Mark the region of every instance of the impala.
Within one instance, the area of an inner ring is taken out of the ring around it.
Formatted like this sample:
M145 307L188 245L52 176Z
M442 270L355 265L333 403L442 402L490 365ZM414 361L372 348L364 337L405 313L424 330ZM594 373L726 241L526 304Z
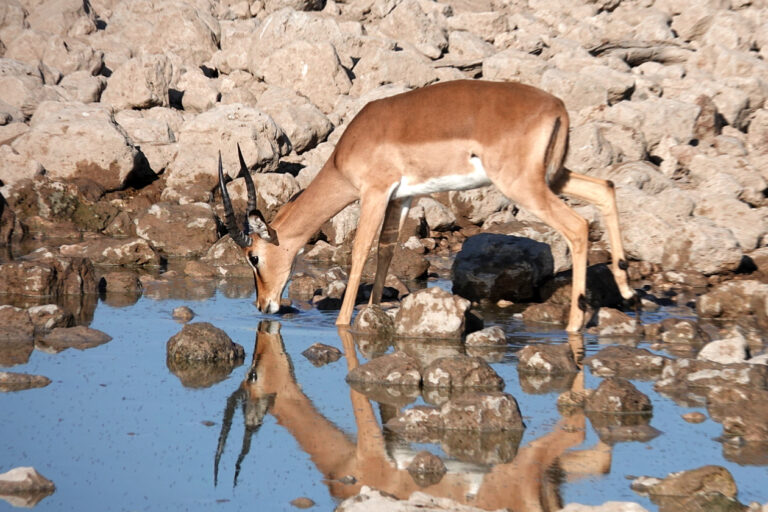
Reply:
M255 193L248 169L240 156L249 196L246 232L237 227L219 161L219 175L228 232L243 249L254 272L257 291L257 306L262 312L276 313L296 255L323 223L353 201L360 199L360 216L352 252L348 283L336 325L350 324L364 262L378 233L378 262L370 303L378 303L395 244L413 196L448 190L465 190L494 183L503 194L561 233L568 243L573 261L572 297L567 331L579 331L584 325L586 305L585 294L588 241L588 223L556 195L568 194L598 205L605 219L612 250L612 273L625 300L635 296L626 276L626 264L612 182L579 174L562 167L567 148L569 117L561 99L525 84L463 80L437 84L371 102L350 122L329 159L304 192L281 208L269 226L256 208Z

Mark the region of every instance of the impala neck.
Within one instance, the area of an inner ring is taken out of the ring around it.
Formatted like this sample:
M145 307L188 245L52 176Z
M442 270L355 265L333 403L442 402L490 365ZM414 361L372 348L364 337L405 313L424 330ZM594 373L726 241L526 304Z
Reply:
M359 193L339 172L332 163L333 155L310 184L300 195L280 209L272 223L272 227L277 233L278 239L286 251L295 256L314 234L318 232L323 223L335 215L350 203L359 198Z

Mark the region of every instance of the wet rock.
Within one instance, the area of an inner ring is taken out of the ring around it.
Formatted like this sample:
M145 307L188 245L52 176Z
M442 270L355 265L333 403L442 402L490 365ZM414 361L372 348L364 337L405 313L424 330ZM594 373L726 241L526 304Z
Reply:
M683 358L669 362L665 366L660 379L655 383L654 388L658 391L666 393L676 393L687 390L693 391L700 395L704 395L707 389L713 386L745 386L763 390L768 384L768 366L743 363L730 364L726 365L710 361Z
M61 246L59 250L63 256L72 257L80 257L90 259L93 263L102 265L153 266L159 266L161 262L159 255L154 251L147 241L141 238L121 239L99 238L81 243Z
M0 341L19 341L30 340L34 334L34 325L28 312L23 309L8 305L4 305L0 307Z
M426 487L439 483L447 469L441 458L424 449L414 457L406 469L417 484L421 487Z
M312 499L305 497L299 497L291 500L290 504L295 507L301 509L307 509L312 507L316 504Z
M460 337L465 330L466 314L470 306L470 302L437 287L418 290L404 298L395 319L395 327L397 336L420 337L449 338Z
M253 274L252 269L245 260L242 249L228 236L224 236L212 245L199 261L214 268L217 274L224 277L238 277L251 278Z
M507 343L506 336L502 328L498 326L493 326L468 334L465 339L465 346L470 347L506 346Z
M147 241L154 248L169 256L189 257L203 255L218 240L217 227L212 209L208 204L198 203L183 205L178 205L167 203L158 203L153 205L145 212L137 216L135 222L137 235Z
M43 499L55 491L55 484L43 476L32 467L17 467L7 472L0 474L0 495L7 501L16 506L33 507Z
M597 327L590 329L595 331L602 336L639 336L643 334L643 326L638 322L636 318L633 318L619 310L611 308L600 308L597 317Z
M116 190L127 186L130 180L138 177L147 178L151 175L141 167L138 149L134 146L125 133L115 122L110 112L106 107L96 104L87 105L74 102L42 102L31 119L30 130L16 139L12 144L13 149L26 159L40 161L50 179L87 178L97 183L106 190ZM49 148L45 152L40 148Z
M697 357L699 359L712 361L724 364L745 362L748 357L748 348L747 341L742 334L737 334L739 335L728 338L712 341L708 343L702 348Z
M485 389L503 389L504 381L485 361L479 358L460 354L436 359L423 369L423 388L445 388L453 390L460 390L468 388Z
M661 339L664 343L673 344L695 345L703 343L709 340L709 337L696 321L690 319L668 318L661 322L659 331Z
M338 360L342 354L338 348L320 343L315 343L301 353L316 367L319 367Z
M47 249L43 248L10 262L0 265L0 294L13 294L29 296L52 297L60 297L64 295L79 295L96 293L97 289L93 266L90 261L80 258L69 258L63 257Z
M590 367L593 374L602 377L618 376L631 379L642 378L652 378L660 374L668 358L653 353L645 349L621 345L614 345L601 349L597 354L584 358L584 364Z
M471 300L489 299L494 302L503 299L519 302L533 299L541 283L552 276L554 263L550 249L546 244L518 237L494 234L483 233L470 237L465 241L453 264L452 271L454 292Z
M395 330L394 318L377 305L368 305L357 314L353 323L353 328L355 332L368 334L383 338L389 338L394 334Z
M191 361L208 362L225 361L233 363L242 361L244 357L244 351L242 346L232 341L224 331L207 322L198 322L184 325L181 331L170 338L167 343L167 356L169 361Z
M181 306L173 309L172 316L175 319L185 323L190 321L194 318L195 314L192 309L186 306Z
M559 304L551 302L546 302L529 305L523 312L523 321L526 323L540 323L558 325L564 325L568 322L569 308L568 304Z
M465 393L451 399L442 406L440 412L443 422L443 428L450 430L491 431L523 430L525 426L516 400L512 395L498 391L479 393L475 392Z
M712 419L722 424L724 437L738 439L742 442L750 443L754 442L763 443L768 440L768 390L733 386L729 387L714 387L707 394L707 408Z
M112 294L117 293L136 295L140 295L142 290L142 286L141 282L136 274L132 272L108 272L102 276L99 282L99 292Z
M74 348L82 350L99 346L112 340L112 337L101 331L80 325L72 327L58 327L53 329L38 341L38 347L45 351L56 352L60 352L69 348Z
M46 386L51 383L50 379L44 376L9 372L0 372L0 391L7 392L25 390L35 388L41 388Z
M603 308L621 308L624 302L609 267L604 264L588 265L586 279L586 299L589 306L594 309ZM546 298L546 303L569 306L572 292L571 273L567 272L558 274L543 284L538 293L541 298ZM553 318L557 310L553 308Z
M67 311L56 304L45 304L47 305L36 306L28 308L27 311L33 324L34 324L36 332L46 332L58 327L71 327L74 323L74 318L71 312Z
M181 381L184 386L195 388L208 387L226 378L236 366L240 365L244 358L244 351L242 346L233 342L225 332L206 322L185 324L181 331L169 339L167 343L167 366Z
M417 360L403 352L398 351L374 359L350 371L346 378L347 382L375 383L384 385L407 386L418 386L421 382L421 376L420 367Z
M630 382L622 378L609 378L602 381L594 393L585 401L585 410L603 413L650 413L653 409L649 398L641 392Z
M16 215L9 205L4 196L0 193L0 246L10 244L16 227Z
M288 294L291 299L301 301L311 301L313 297L321 291L322 287L322 283L320 279L314 276L304 273L297 273L292 276L290 281Z
M535 345L529 345L518 351L517 356L519 361L518 366L518 371L524 374L528 373L541 374L558 374L577 373L579 369L575 362L572 349L568 344L558 344L554 345L540 344Z

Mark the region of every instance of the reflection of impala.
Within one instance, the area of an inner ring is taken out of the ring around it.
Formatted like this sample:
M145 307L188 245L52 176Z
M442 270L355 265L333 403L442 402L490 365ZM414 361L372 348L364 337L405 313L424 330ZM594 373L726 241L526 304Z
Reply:
M494 465L489 472L480 474L449 472L437 483L427 487L420 487L406 469L402 469L388 456L382 431L370 402L364 395L350 389L350 397L357 425L357 439L354 443L346 434L318 412L297 383L276 322L262 322L258 331L253 364L241 388L244 398L251 403L251 410L266 413L263 400L269 400L269 412L291 433L325 478L332 496L341 499L356 495L364 484L406 500L415 490L486 509L508 508L513 511L548 511L560 508L558 471L564 471L568 474L605 473L610 469L610 448L602 444L594 449L577 452L568 450L584 442L585 417L578 412L561 420L552 432L533 441L521 448L510 463ZM238 462L238 466L247 452L251 435L261 422L262 415L254 420L246 405L246 436ZM349 369L357 366L354 342L348 331L340 329ZM232 419L230 414L225 420L217 454L217 466ZM580 374L574 386L583 388L583 378Z
M564 193L597 204L605 217L612 249L612 271L623 296L628 299L635 295L628 285L613 185L607 181L570 172L562 166L567 147L569 118L563 102L543 91L523 84L463 80L438 84L371 102L348 124L333 153L304 193L280 209L270 227L256 208L256 200L248 170L244 168L249 194L247 233L237 227L221 171L220 182L229 235L243 248L255 275L258 309L268 313L276 313L296 255L323 223L353 201L362 200L347 289L336 324L349 325L363 267L375 237L379 233L378 262L371 302L378 303L399 231L414 195L450 190L465 190L493 183L506 196L564 235L573 256L573 286L568 331L579 331L584 322L588 224L555 194Z

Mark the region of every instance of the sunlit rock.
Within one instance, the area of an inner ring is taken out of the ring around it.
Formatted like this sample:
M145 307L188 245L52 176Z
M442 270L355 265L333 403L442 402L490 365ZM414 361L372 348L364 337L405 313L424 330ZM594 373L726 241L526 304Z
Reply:
M347 382L365 382L385 385L408 386L418 386L421 381L420 367L417 360L401 351L397 351L374 359L353 369L346 377Z
M505 346L507 343L506 337L502 328L498 326L493 326L468 334L465 339L465 345L469 347Z
M650 399L636 388L632 383L625 379L619 378L609 378L602 381L595 392L585 401L585 410L603 413L650 413L652 410L652 405Z
M469 301L436 287L418 290L404 298L395 320L396 334L400 336L417 337L452 338L461 336L465 327L465 317L470 305Z
M445 388L455 390L459 390L471 388L476 389L488 389L499 390L504 388L504 380L483 359L460 354L453 356L443 357L433 361L423 369L423 388Z
M563 344L535 344L527 346L517 352L517 356L519 360L518 369L519 373L551 374L555 375L571 373L577 373L579 369L575 362L572 349L567 343Z
M604 347L597 354L584 358L584 364L590 367L593 373L601 377L619 376L632 379L641 378L649 379L660 374L668 358L653 353L645 349L621 345Z

